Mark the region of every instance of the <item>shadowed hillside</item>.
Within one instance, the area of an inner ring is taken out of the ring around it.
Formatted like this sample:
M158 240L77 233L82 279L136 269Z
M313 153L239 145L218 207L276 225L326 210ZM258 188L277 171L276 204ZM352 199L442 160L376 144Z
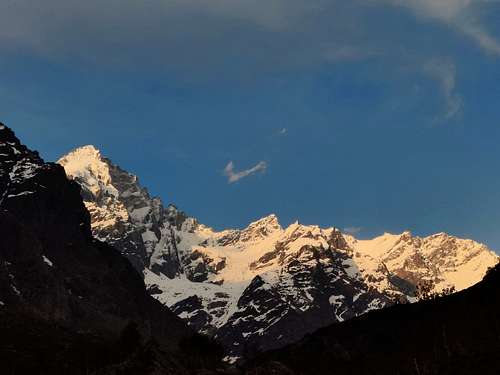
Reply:
M217 346L194 333L176 316L147 293L141 276L117 250L92 238L89 215L80 197L79 184L67 180L63 167L52 163L46 163L34 152L22 145L11 130L0 123L0 374L88 374L101 368L100 373L156 373L179 374L195 373L200 369L210 369L219 365L220 353Z

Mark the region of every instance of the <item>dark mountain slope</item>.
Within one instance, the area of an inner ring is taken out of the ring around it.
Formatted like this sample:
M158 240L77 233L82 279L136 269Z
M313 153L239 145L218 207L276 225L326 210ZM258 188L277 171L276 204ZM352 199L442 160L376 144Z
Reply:
M68 181L63 168L57 164L45 163L39 156L22 145L11 130L0 123L0 373L4 374L86 374L98 369L122 363L121 370L141 366L141 373L150 373L144 369L174 374L194 373L197 368L206 368L217 363L217 349L202 340L176 316L147 294L142 277L118 251L92 238L89 215L80 196L80 189L77 183Z
M462 292L442 298L410 305L399 305L379 311L375 311L358 318L322 329L308 336L298 343L279 350L262 355L258 360L248 365L247 375L268 374L373 374L395 375L412 374L419 375L442 374L500 374L500 267L498 265L487 274L482 282Z

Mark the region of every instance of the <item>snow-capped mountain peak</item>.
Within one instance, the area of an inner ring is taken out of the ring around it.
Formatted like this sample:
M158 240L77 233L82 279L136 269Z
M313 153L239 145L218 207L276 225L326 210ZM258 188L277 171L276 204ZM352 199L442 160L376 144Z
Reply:
M85 204L93 219L92 224L93 234L98 238L111 243L120 248L123 252L136 267L139 272L143 271L144 267L150 266L148 257L152 256L159 241L161 227L167 227L166 232L170 235L168 218L172 218L173 212L166 212L159 199L150 197L146 189L140 186L137 177L123 170L101 155L100 151L92 145L87 145L76 149L59 159L58 163L64 167L67 176L80 184ZM161 259L158 255L155 259Z
M66 173L79 183L85 191L95 197L99 197L103 195L108 195L117 196L119 191L112 185L110 172L108 163L104 161L99 150L94 145L87 145L78 148L72 151L56 162L64 166Z
M383 274L389 272L393 275L408 281L414 285L423 280L430 280L434 282L436 290L454 286L458 291L468 287L481 280L487 268L495 264L498 259L496 255L484 245L468 239L461 239L443 232L424 237L413 236L408 230L400 234L391 234L387 233L370 240L357 240L351 236L345 236L350 246L354 251L356 261L362 269L373 274ZM386 289L389 285L384 282L371 283L380 290ZM382 263L384 269L379 269Z
M81 184L85 203L91 215L93 235L114 245L143 273L150 292L198 331L215 335L225 344L231 356L237 357L250 346L260 350L278 347L300 338L304 334L327 324L344 320L392 304L396 300L413 300L416 285L424 280L434 281L436 291L453 285L458 291L480 280L488 268L497 262L497 256L484 246L471 240L463 240L443 233L421 238L408 231L398 234L387 233L370 240L360 240L333 227L324 228L314 225L304 225L296 222L283 229L276 215L272 214L251 223L245 228L216 231L199 223L172 205L165 207L159 198L152 198L134 175L130 174L103 157L95 147L84 146L59 159L68 175Z
M241 231L240 241L246 242L251 241L255 241L263 239L277 232L281 232L282 228L276 215L275 214L271 214L267 216L256 221L251 223L247 228Z

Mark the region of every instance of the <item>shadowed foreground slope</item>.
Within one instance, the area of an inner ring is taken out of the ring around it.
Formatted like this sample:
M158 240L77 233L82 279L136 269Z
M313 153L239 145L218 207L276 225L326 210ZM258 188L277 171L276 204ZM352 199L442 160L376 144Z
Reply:
M11 130L0 123L0 374L88 374L99 370L99 374L153 373L172 374L187 374L218 366L220 354L218 348L192 331L176 316L147 293L141 276L118 251L92 237L89 215L81 199L79 185L67 179L63 168L57 164L46 163L34 152L22 145Z

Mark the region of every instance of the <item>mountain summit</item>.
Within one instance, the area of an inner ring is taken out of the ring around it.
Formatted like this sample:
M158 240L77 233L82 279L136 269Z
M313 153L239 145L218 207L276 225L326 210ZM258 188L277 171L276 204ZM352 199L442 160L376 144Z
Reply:
M80 184L85 204L91 215L93 233L96 237L113 245L123 253L140 273L145 269L151 269L158 273L162 273L171 277L179 274L180 270L175 254L174 227L182 225L185 218L173 206L165 208L159 199L151 197L146 189L140 186L137 177L121 169L102 156L99 150L92 146L85 146L72 151L57 162L65 168L67 175Z
M245 354L279 347L299 339L307 333L334 322L340 322L399 301L415 301L415 287L422 282L432 283L435 292L452 286L458 290L468 287L480 280L488 268L497 263L497 256L482 244L441 233L423 239L406 232L397 235L385 234L371 240L359 240L336 229L295 223L286 228L281 227L277 217L273 214L252 223L245 229L230 229L218 232L201 224L172 205L165 207L159 198L152 198L136 177L115 165L92 146L84 146L59 159L69 177L81 184L85 204L91 214L93 235L119 248L143 276L151 294L166 305L198 331L216 336L226 347L229 361L233 361Z

